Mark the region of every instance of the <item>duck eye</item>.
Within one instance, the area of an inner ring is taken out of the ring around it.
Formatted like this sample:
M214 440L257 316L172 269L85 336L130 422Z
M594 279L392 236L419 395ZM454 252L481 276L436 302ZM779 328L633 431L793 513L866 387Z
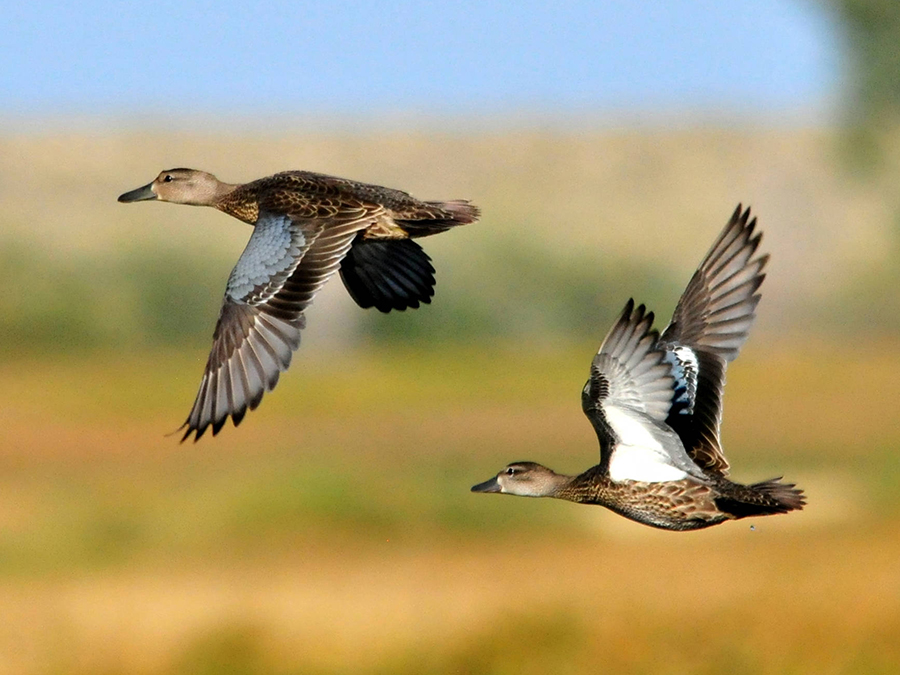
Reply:
M505 472L508 476L513 476L515 473L515 469L511 467L508 467Z
M163 178L163 182L170 182L174 180L173 176L168 174Z

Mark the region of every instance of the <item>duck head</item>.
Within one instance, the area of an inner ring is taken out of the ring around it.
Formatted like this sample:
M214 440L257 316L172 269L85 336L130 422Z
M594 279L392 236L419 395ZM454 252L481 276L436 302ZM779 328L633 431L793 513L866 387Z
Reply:
M161 172L153 182L125 193L118 197L118 201L124 203L148 200L156 200L180 204L197 205L210 205L235 187L221 182L215 176L209 173L191 169L177 168Z
M530 497L552 497L571 480L569 476L561 475L542 465L532 462L515 462L508 465L493 478L472 487L471 492L488 493L499 493Z

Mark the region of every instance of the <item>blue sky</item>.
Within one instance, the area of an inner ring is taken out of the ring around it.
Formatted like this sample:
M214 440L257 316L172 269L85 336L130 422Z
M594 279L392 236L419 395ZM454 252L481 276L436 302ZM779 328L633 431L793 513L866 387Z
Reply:
M591 2L490 1L422 2L368 0L364 2L199 2L179 1L111 2L84 0L77 3L7 2L0 12L6 30L0 48L0 119L121 117L200 114L212 118L263 115L330 116L365 119L401 114L445 116L611 114L713 111L751 117L830 116L840 77L839 41L829 17L814 0Z

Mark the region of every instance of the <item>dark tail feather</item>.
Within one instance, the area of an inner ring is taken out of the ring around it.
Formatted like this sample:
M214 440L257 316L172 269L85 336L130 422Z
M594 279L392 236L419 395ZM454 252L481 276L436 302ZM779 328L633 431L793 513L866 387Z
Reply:
M781 477L750 485L733 485L724 496L714 499L719 509L737 519L752 516L760 516L787 513L794 510L801 510L806 504L804 493L793 484L780 483Z
M395 218L396 222L413 237L424 236L438 233L459 225L470 224L476 222L480 216L479 208L465 200L454 200L450 201L435 201L423 202L428 207L412 218Z

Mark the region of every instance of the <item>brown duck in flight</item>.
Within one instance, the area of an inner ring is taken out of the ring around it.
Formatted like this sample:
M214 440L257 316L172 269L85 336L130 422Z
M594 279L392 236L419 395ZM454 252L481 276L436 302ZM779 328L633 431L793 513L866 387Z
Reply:
M762 235L753 233L757 221L739 207L700 265L678 303L672 321L661 335L652 328L653 314L629 301L592 362L590 377L582 392L582 407L600 439L600 463L577 476L564 476L533 462L513 462L493 478L472 488L472 492L492 492L533 497L550 497L582 503L599 504L633 520L662 529L687 530L704 528L732 519L790 512L805 505L802 491L775 479L745 486L727 479L728 464L721 449L720 428L726 365L737 356L753 322L768 255L754 257Z
M206 172L180 168L164 171L151 183L119 196L120 203L151 200L212 207L254 226L254 230L227 283L224 301L213 338L213 345L193 408L186 421L183 441L194 432L197 441L210 425L215 436L230 415L235 426L259 404L264 393L272 389L289 365L305 324L304 312L320 289L338 269L350 295L362 308L374 307L384 312L414 308L431 300L435 283L430 257L411 239L440 233L455 226L477 222L480 210L466 201L421 201L401 191L305 171L284 172L241 185L225 184Z

